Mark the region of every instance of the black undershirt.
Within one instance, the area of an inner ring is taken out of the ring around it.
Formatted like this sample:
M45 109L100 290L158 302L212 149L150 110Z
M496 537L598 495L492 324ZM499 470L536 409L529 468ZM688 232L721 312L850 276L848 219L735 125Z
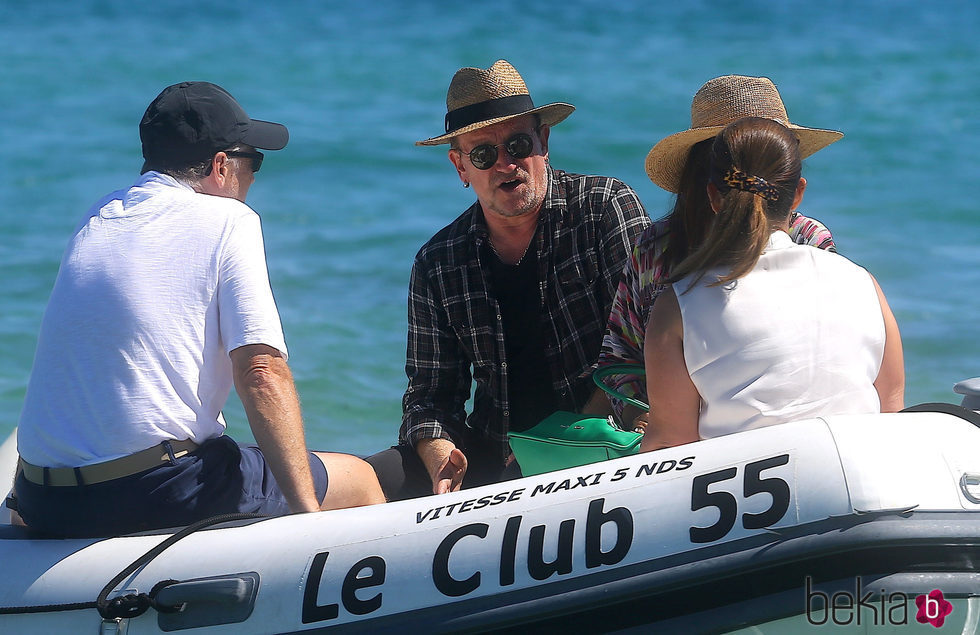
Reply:
M506 265L488 246L485 261L489 261L493 292L497 300L503 323L507 368L510 415L509 429L516 431L522 431L534 426L557 409L549 368L545 355L545 342L541 317L542 310L537 271L538 256L532 246L517 265Z

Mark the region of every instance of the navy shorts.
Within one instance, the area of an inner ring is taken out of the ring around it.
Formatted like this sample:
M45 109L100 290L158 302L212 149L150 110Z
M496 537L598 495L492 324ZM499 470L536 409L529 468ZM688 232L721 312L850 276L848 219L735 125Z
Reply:
M168 464L137 474L97 484L77 486L45 486L31 483L19 472L15 483L18 512L30 528L54 536L77 537L100 537L187 525L212 516L234 513L253 513L276 516L290 513L288 505L261 452L256 446L240 445L226 435L207 441L192 452ZM322 502L327 490L328 476L322 461L310 452L309 459L318 500Z

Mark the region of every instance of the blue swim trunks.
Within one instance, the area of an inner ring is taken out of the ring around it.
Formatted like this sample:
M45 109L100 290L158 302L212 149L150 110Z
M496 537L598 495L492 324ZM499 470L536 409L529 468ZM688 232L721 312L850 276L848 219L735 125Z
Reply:
M226 435L206 441L193 452L145 472L101 483L77 486L45 486L32 483L19 471L15 484L18 512L31 529L59 537L105 537L156 529L184 526L212 516L234 513L253 513L275 516L290 514L287 503L259 447L238 444ZM322 502L327 492L328 476L322 461L311 452L309 457L317 498Z

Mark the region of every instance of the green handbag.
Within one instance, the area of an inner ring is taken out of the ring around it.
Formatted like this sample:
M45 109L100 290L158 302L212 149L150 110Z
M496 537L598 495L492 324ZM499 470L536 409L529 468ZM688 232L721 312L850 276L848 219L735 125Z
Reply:
M643 434L621 430L608 419L568 412L557 411L527 431L509 433L511 448L524 476L533 475L634 454L638 452Z
M610 419L562 411L557 411L527 431L508 433L511 448L524 476L528 476L588 464L638 453L643 433L622 430ZM607 376L619 373L645 374L641 365L613 365L596 370L593 377L596 384L605 391L646 410L647 405L620 394L605 385L601 380Z

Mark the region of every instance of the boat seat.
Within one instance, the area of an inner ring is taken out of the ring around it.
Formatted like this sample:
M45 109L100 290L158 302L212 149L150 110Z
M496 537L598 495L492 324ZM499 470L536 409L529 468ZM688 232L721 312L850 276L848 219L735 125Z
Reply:
M980 410L980 377L973 378L961 381L954 385L953 389L955 393L964 395L961 405L966 408L976 410Z

